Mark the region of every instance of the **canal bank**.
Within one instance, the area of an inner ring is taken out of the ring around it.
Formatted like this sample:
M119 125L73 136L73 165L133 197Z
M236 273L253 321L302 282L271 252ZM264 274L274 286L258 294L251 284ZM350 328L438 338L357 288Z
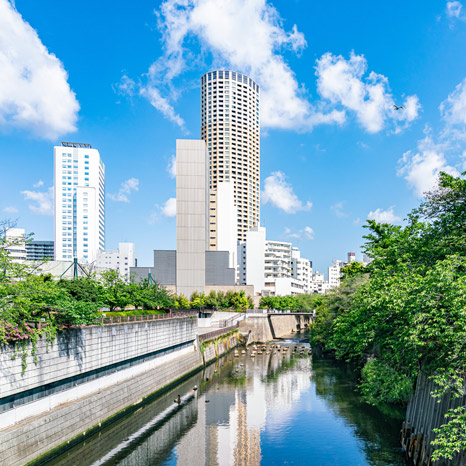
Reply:
M16 349L9 347L1 349L0 360L2 375L0 390L0 465L23 465L39 458L48 458L52 449L57 452L85 439L143 405L202 369L205 363L197 337L197 316L179 314L175 317L134 322L76 328L62 332L52 344L42 341L38 342L35 358L28 356L26 369L23 374L20 357L13 358ZM215 358L219 357L238 344L236 335L229 335L227 343L217 339ZM210 357L207 363L213 362L214 358Z
M252 357L253 346L237 357L229 353L162 396L108 427L48 464L66 466L77 465L166 465L195 466L227 464L232 465L353 465L406 465L399 443L400 419L394 418L362 402L356 390L357 379L347 365L309 355L307 345L301 340L282 340L268 345L265 351ZM183 402L179 405L175 402L179 394ZM301 355L300 346L307 346ZM271 345L281 345L280 351ZM298 345L298 351L293 351L294 345ZM289 350L283 351L283 346L288 346ZM193 392L194 385L200 389Z

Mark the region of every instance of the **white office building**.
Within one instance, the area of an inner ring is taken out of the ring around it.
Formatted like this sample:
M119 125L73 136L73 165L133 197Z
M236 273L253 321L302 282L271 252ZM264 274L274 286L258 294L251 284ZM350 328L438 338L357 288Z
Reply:
M246 232L255 226L259 226L260 216L260 132L259 109L259 87L252 79L245 75L234 71L216 70L207 73L201 77L201 139L205 141L209 154L209 186L211 190L216 191L219 184L226 181L232 181L234 185L234 203L237 209L237 240L242 241L246 240Z
M311 284L310 282L310 284L311 292L314 293L325 294L330 288L329 282L325 280L324 274L317 271L312 274Z
M90 144L72 143L63 142L61 146L54 146L54 177L55 231L55 260L69 260L76 257L80 263L95 263L98 253L104 251L105 235L105 166L98 151L92 148Z
M110 251L98 252L95 265L98 267L116 270L118 270L120 275L129 280L130 276L130 267L137 267L137 261L134 243L119 243L118 249Z

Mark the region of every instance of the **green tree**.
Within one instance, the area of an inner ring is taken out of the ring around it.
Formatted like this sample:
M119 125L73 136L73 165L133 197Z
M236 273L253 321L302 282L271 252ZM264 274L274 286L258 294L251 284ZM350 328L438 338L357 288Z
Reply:
M124 310L127 305L131 303L131 296L127 285L117 270L109 270L101 273L101 281L104 289L103 296L103 304L109 307L109 311L113 311L117 308Z

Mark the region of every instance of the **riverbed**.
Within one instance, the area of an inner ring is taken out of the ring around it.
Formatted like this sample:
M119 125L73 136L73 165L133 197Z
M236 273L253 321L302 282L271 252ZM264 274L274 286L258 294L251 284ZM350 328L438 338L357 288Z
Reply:
M386 407L381 411L362 402L357 394L355 376L347 365L312 355L306 340L290 338L268 344L265 350L260 347L239 348L238 355L231 353L177 387L68 451L48 464L61 465L115 465L140 466L153 465L209 466L236 465L407 465L399 444L402 412L392 407Z

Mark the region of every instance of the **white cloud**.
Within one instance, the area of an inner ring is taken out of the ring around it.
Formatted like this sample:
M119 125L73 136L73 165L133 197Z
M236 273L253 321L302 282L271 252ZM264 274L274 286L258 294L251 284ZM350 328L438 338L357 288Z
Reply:
M458 1L448 1L446 5L447 15L448 17L453 18L460 18L461 16L462 4Z
M334 214L335 216L339 218L348 217L349 213L348 215L344 210L344 205L343 207L344 202L342 201L339 202L331 206L330 208Z
M120 94L132 96L135 94L136 86L137 88L135 81L127 76L128 75L124 74L121 79L119 83L116 85L116 89Z
M163 216L170 217L175 217L176 215L176 198L169 198L161 208L161 212Z
M439 108L443 118L448 125L466 125L466 77L462 82L457 85L452 93L449 94L446 100L441 103Z
M314 239L314 232L312 228L308 226L306 226L303 231L303 233L306 238L311 240Z
M8 206L3 209L3 212L8 213L18 213L18 209L16 207L12 206Z
M314 240L314 231L311 227L307 226L302 229L298 230L297 232L293 232L290 228L286 227L283 234L286 238L296 239L300 239L302 238L310 240Z
M295 25L288 31L284 29L282 21L276 9L265 0L164 0L157 15L159 28L162 32L162 39L164 54L152 64L147 75L147 83L141 87L141 94L149 99L152 105L162 112L164 116L183 128L184 122L174 109L172 101L176 100L177 94L172 84L173 80L198 63L198 57L192 54L184 45L186 41L196 39L201 48L200 56L204 53L212 54L215 66L232 68L247 73L261 85L261 127L309 129L318 124L342 123L344 119L344 112L334 110L324 113L310 103L303 88L282 55L286 50L298 55L307 45L304 36ZM251 41L251 31L254 31L254 37Z
M26 129L33 132L36 136L48 139L54 139L60 135L75 131L79 106L74 93L67 82L68 76L60 60L43 45L36 31L25 21L8 0L0 0L0 126Z
M173 155L170 158L169 163L167 167L167 171L169 174L171 178L176 178L176 157L177 156Z
M441 146L434 143L431 137L428 134L423 140L419 141L416 153L409 151L405 152L400 160L397 175L405 178L411 188L413 188L418 197L422 197L424 193L431 190L437 186L438 176L441 170L455 176L459 175L458 171L447 163L446 159Z
M184 121L175 111L173 107L166 98L162 96L159 89L153 86L145 86L140 89L140 94L148 99L152 106L161 112L166 118L174 123L182 129L186 126Z
M388 209L384 210L378 208L374 211L370 211L367 218L370 220L374 220L378 223L388 223L390 224L399 222L402 219L394 213L394 206L390 206Z
M414 95L406 97L403 103L404 109L397 110L394 108L395 102L391 94L388 79L383 75L372 72L364 79L368 66L364 55L356 55L352 52L348 61L342 55L336 56L330 53L324 54L317 62L316 71L318 92L324 99L328 99L332 104L342 107L355 113L357 119L363 128L370 133L375 133L383 129L389 120L395 124L396 130L400 129L399 123L405 124L417 118L420 107L418 97Z
M53 187L50 187L46 192L36 191L23 191L20 193L24 196L25 200L33 201L33 204L29 204L29 209L36 214L43 215L54 215L53 198Z
M304 203L296 196L291 185L285 180L285 176L282 172L278 171L273 173L264 180L264 188L261 197L264 204L270 203L288 214L296 213L297 211L308 210L312 207L312 203L308 201Z
M115 201L128 203L130 202L128 196L134 191L139 191L139 180L133 177L121 183L120 188L117 194L108 194L108 196L111 200Z
M39 188L43 186L44 184L45 183L41 180L40 180L32 186L35 188Z

